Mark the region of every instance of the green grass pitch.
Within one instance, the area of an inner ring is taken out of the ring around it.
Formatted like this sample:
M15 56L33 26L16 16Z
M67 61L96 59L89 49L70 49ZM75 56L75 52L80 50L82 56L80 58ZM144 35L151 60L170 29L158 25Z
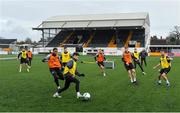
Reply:
M137 111L141 112L146 111L159 111L163 112L174 111L180 111L180 58L174 58L172 65L172 69L168 75L169 79L171 83L171 87L167 88L164 81L162 85L160 86L156 84L157 81L158 71L151 68L159 62L159 57L150 57L147 59L148 65L145 69L147 75L142 75L139 66L136 70L137 74L138 85L132 85L129 81L127 74L120 57L106 57L110 60L115 60L115 69L106 69L107 74L106 78L102 76L97 65L95 64L84 64L78 63L78 68L79 72L83 73L87 76L80 78L80 91L83 93L88 91L91 95L91 101L83 101L76 99L75 86L74 84L71 84L70 88L62 94L62 99L53 98L52 96L56 89L52 76L51 76L46 63L42 63L41 60L44 56L35 56L32 62L32 67L29 73L24 70L20 73L18 71L19 62L15 60L0 61L0 111L4 111L25 112L27 111L34 112L44 111L49 112L59 112L64 111L69 112L74 111L101 112L105 111L109 112L120 111ZM91 56L80 56L80 60L89 61L94 61L94 58ZM60 81L62 87L64 82Z

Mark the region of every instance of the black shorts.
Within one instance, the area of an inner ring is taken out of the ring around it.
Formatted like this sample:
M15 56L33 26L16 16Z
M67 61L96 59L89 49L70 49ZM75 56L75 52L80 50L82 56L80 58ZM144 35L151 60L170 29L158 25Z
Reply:
M32 58L28 58L30 62L32 59Z
M52 75L54 78L55 79L59 79L64 80L63 74L60 68L50 68L50 71Z
M171 69L171 67L167 68L164 68L160 70L160 74L166 73L165 74L169 73L169 72Z
M20 60L20 64L25 64L23 63L27 64L28 62L29 61L25 58L21 58Z
M131 62L128 66L125 62L124 65L127 71L133 69L134 69L134 67L132 63Z
M100 68L101 64L104 68L104 62L97 62L97 63Z
M140 64L139 58L138 60L134 60L134 63L139 64Z
M62 63L64 67L66 66L67 62L63 62L65 63Z

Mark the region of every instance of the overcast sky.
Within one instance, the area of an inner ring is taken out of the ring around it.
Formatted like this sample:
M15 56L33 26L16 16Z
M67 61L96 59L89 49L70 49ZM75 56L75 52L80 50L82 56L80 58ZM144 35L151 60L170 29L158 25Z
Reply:
M150 17L151 31L151 35L163 36L164 37L168 35L169 31L173 29L173 26L177 25L180 26L180 0L0 0L0 37L9 38L16 38L19 40L24 40L27 36L37 41L41 38L41 32L35 31L32 30L32 27L36 27L44 20L52 16L60 15L93 14L117 13L128 12L148 12Z

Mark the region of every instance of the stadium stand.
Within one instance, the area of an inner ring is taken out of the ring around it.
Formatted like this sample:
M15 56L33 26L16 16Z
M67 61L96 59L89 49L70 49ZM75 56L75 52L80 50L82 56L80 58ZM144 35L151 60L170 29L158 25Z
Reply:
M47 45L47 47L56 47L60 46L61 41L63 43L65 39L66 39L71 32L72 31L65 31L63 30L59 32Z
M9 48L10 44L15 44L17 41L17 39L0 39L0 48Z
M99 14L85 15L81 15L57 16L51 17L41 23L38 27L32 29L35 30L39 30L43 31L48 29L54 30L60 29L61 30L48 44L43 46L50 47L62 47L66 45L67 46L75 46L81 44L83 48L90 47L106 47L113 48L127 46L131 44L133 44L137 47L146 47L148 44L148 40L150 39L149 28L150 26L149 17L148 13L121 13L117 14ZM50 34L50 30L49 30L49 34ZM41 38L45 38L47 37L43 37Z

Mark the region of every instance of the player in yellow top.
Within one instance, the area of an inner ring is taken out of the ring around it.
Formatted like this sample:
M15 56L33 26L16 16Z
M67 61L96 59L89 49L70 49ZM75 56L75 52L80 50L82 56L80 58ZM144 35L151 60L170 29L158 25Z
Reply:
M25 64L27 68L28 73L29 72L29 68L30 68L28 64L28 58L27 60L28 56L27 53L25 49L21 49L23 50L18 54L18 59L20 59L20 61L19 72L23 71L22 70L22 65Z
M67 48L64 48L64 52L61 53L61 60L63 65L63 69L66 65L67 63L71 58L71 56L70 52L68 52Z
M80 87L80 81L76 78L76 74L78 76L85 76L84 74L80 74L77 70L77 63L76 63L78 59L79 54L75 52L74 54L73 52L73 58L67 62L67 65L65 66L63 74L65 79L65 83L63 88L59 89L58 90L53 96L54 97L61 98L60 94L64 91L68 89L71 83L75 83L75 87L77 95L77 98L79 98L83 96L80 94L80 90L79 85Z
M143 74L145 75L147 73L145 73L143 68L140 63L140 56L139 58L140 53L138 52L136 48L135 47L133 54L132 52L132 57L134 62L134 66L136 69L136 65L137 63L140 68Z
M170 86L170 83L167 77L167 73L171 70L171 60L173 59L167 56L166 55L164 52L161 52L161 54L160 63L153 67L153 69L155 69L160 66L161 66L160 74L158 78L159 79L158 83L160 86L161 82L161 78L164 78L166 81L167 86Z

